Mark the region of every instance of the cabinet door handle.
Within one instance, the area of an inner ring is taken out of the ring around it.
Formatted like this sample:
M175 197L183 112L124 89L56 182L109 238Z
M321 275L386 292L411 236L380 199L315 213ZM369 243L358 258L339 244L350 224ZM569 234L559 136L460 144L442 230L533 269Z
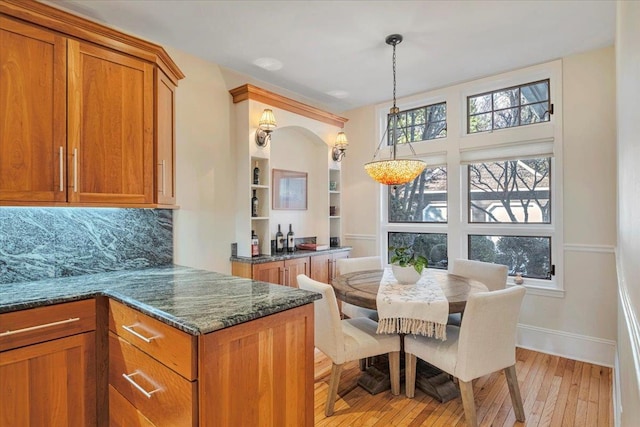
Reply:
M62 192L64 191L64 150L62 146L60 146L59 149L59 191Z
M77 156L78 149L74 147L73 158L73 191L77 193L78 172L78 159L77 161L78 154Z
M281 276L280 282L282 285L286 285L285 278L285 273L286 273L285 269L280 268L280 278Z
M138 338L146 342L146 343L150 343L157 338L158 338L158 336L146 337L133 329L134 328L139 325L138 324L134 324L129 326L125 325L122 326L123 329L132 334Z
M146 397L149 399L153 396L151 395L162 390L160 387L148 392L145 389L132 379L132 377L137 375L140 373L137 371L130 374L125 374L124 372L121 376L137 389Z
M20 329L11 331L12 330L8 330L4 332L0 333L0 337L8 336L40 329L51 327L64 324L75 322L80 320L80 318L71 318L64 320L34 326Z
M166 160L162 160L160 164L159 162L159 166L161 166L161 194L164 195L165 195L165 176Z

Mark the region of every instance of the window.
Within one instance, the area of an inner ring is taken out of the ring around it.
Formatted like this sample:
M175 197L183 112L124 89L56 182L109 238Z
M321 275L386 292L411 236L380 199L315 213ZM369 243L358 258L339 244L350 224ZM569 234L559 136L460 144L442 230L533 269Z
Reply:
M549 280L554 273L551 261L551 237L519 236L476 235L469 235L468 253L468 259L507 265L510 276L519 273L524 277Z
M512 285L517 274L522 276L529 292L539 295L558 297L563 296L563 234L561 189L563 180L562 161L562 67L561 60L428 92L421 101L411 96L403 107L401 99L398 105L402 111L399 128L409 136L411 142L424 139L412 130L419 124L416 114L433 119L438 116L427 108L440 105L450 107L440 118L438 132L435 127L430 137L447 136L436 143L414 145L414 152L403 146L402 156L414 156L427 162L428 168L411 183L381 188L380 233L378 237L381 253L388 252L390 246L408 246L428 259L430 268L448 268L448 260L458 258L484 261L507 265L510 278L507 282ZM380 106L378 110L378 130L383 133L389 120L387 107ZM557 115L552 116L552 103L556 105ZM487 132L495 129L506 129L502 132ZM541 122L539 126L523 126Z
M549 224L551 220L550 189L551 158L539 158L537 159L509 160L483 163L476 163L468 165L469 211L469 222L482 223L486 222L507 223L542 223Z
M398 136L397 143L415 142L446 137L446 102L440 103L403 111L398 114L398 122L396 126L396 131ZM387 120L389 125L388 129L393 129L392 116L388 115ZM387 145L391 145L390 137L388 138Z
M467 133L474 133L549 121L552 113L552 104L550 104L550 96L549 79L545 80L471 96L467 97Z
M413 182L388 188L388 219L390 223L417 222L447 223L447 176L446 167L438 167L434 168L426 168Z
M404 232L388 232L388 248L396 247L410 247L416 256L421 255L428 259L428 268L447 269L448 264L447 249L447 235L443 233L426 233ZM391 250L388 249L388 263L391 257Z

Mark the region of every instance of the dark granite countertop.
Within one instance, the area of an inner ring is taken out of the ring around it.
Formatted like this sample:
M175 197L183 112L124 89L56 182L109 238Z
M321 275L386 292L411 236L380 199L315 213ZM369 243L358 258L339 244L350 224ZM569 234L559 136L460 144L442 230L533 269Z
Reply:
M332 247L328 249L319 251L301 250L297 250L291 253L287 252L271 255L261 254L260 256L254 257L231 256L230 261L254 264L259 264L290 259L319 255L348 251L352 249L351 247Z
M320 298L319 294L298 289L191 268L171 265L162 267L112 272L36 281L4 284L0 286L0 313L8 312L105 295L123 303L176 328L193 335L200 335L310 303Z

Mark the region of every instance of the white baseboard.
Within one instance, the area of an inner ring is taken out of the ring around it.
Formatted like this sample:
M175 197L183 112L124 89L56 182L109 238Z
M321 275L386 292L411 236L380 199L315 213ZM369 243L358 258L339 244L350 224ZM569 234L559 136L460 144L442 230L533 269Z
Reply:
M613 367L615 363L616 342L614 341L566 332L522 324L518 324L517 333L517 345L520 347L575 360L587 362L603 366Z

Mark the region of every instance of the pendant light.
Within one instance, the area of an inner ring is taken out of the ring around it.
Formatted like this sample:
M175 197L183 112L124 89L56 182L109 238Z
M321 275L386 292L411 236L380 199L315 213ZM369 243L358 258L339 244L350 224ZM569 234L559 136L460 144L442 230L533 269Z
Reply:
M396 105L396 45L403 41L403 37L398 34L392 34L386 38L385 42L393 47L393 105L390 111L389 118L386 129L371 162L365 164L364 167L369 176L379 183L386 185L399 185L407 183L414 180L425 169L426 165L424 161L417 159L396 159L398 133L397 128L400 110ZM375 160L379 152L386 134L389 136L391 148L391 159L385 160ZM407 137L407 141L412 152L415 155L413 148Z

